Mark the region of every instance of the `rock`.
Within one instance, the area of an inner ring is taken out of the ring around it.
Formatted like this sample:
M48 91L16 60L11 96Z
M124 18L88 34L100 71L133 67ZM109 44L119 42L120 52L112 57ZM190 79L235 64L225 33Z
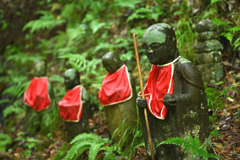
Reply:
M221 43L217 40L213 39L214 40L208 40L203 42L199 42L198 44L193 47L195 48L193 48L195 53L208 52L215 51L219 51L223 49L223 47Z
M222 57L221 52L219 51L214 51L210 52L202 53L198 53L196 54L195 52L195 63L198 64L214 63L220 62Z
M212 31L216 31L217 30L217 26L216 23L208 19L205 19L201 21L196 25L196 31L200 33L201 32Z
M197 39L199 42L202 41L213 39L217 39L218 37L218 33L217 32L209 31L205 31L207 32L202 32L197 34Z
M197 65L197 67L200 71L202 75L204 80L208 82L215 82L220 80L223 76L223 67L221 62L217 63L213 63L203 64Z

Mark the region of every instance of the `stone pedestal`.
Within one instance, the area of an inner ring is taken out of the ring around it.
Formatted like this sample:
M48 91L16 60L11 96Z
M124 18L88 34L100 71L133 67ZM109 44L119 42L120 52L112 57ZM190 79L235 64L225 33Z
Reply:
M92 111L90 105L90 103L84 103L83 106L82 114L81 118L79 122L72 122L64 121L64 123L67 133L68 136L71 140L78 135L85 132L88 132L89 128L89 121L88 121L91 117L92 119Z
M132 141L132 136L127 134L131 134L130 132L126 132L127 130L131 131L134 126L135 128L135 126L137 122L136 100L136 92L135 85L133 81L133 79L131 79L132 91L132 98L124 102L113 105L108 106L104 107L104 111L105 111L109 130L112 138L114 142L119 142L123 143L124 146L129 145ZM122 141L125 140L124 142Z

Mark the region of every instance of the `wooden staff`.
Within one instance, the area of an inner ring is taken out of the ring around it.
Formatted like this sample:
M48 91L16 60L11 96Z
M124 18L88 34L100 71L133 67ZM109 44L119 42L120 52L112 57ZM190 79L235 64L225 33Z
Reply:
M142 99L145 99L143 85L142 79L141 70L139 59L138 50L137 46L136 37L135 33L132 34L134 46L136 59L138 71L140 84ZM148 136L150 147L152 158L152 160L154 160L154 155L151 136L149 125L147 113L147 109L145 107L144 109L144 113L146 124Z

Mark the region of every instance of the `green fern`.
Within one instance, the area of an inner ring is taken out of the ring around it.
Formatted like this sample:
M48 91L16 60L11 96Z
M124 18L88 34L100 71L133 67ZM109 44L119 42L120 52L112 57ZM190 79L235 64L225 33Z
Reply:
M9 103L10 102L9 99L1 99L0 102L0 104L5 103Z
M144 8L140 8L136 10L135 11L135 12L128 17L127 22L131 21L135 19L141 19L149 17L150 13L151 15L151 10L149 9Z
M7 145L12 143L12 139L8 134L0 133L0 151L5 151L7 146Z
M206 18L214 16L216 14L216 10L212 8L211 8L203 14L201 19L206 19ZM220 19L220 21L219 24L221 21ZM219 20L218 18L217 20ZM216 21L216 23L217 23L217 22Z
M73 159L73 158L81 155L85 150L90 149L88 157L89 160L94 160L96 156L101 149L102 146L107 142L108 142L108 139L102 139L97 135L90 133L82 133L84 134L80 134L73 139L73 140L69 143L73 145L72 146L65 157L63 158L66 159Z
M112 151L106 151L104 152L104 156L103 160L118 160L118 159L114 154Z
M87 75L91 74L99 76L100 75L96 69L99 64L101 64L101 59L93 59L90 61L85 59L83 55L82 57L83 54L62 54L64 55L60 55L59 58L68 58L69 60L69 62L73 68L75 68L78 72L82 72L84 71Z
M211 0L211 4L213 4L213 3L222 1L224 0Z
M49 77L49 81L54 82L58 82L63 83L64 82L64 78L62 76L58 75L52 75Z
M110 51L113 51L114 45L109 43L100 43L100 44L96 46L93 52L95 53L96 52L103 49Z
M30 82L29 81L24 83L19 83L8 88L3 91L2 95L7 94L7 93L13 96L14 97L18 98L24 93L28 86Z
M22 109L22 99L19 99L15 101L14 102L12 105L10 105L3 110L3 116L6 117L10 114L16 113L14 114L19 115L25 111L23 107Z
M106 23L105 22L101 22L101 23L97 20L93 20L90 25L91 28L93 32L93 34L97 32L100 28L105 27Z
M127 7L133 9L137 8L135 6L135 5L142 2L141 0L130 0L132 1L127 0L123 0L119 1L120 0L114 0L114 3L112 3L116 6L121 7Z
M59 58L67 58L69 59L69 63L71 64L73 68L77 70L79 72L84 71L86 68L87 67L86 60L82 55L78 54L62 54L64 55L60 55Z
M239 48L240 44L240 36L238 39L234 41L233 46L234 44L234 49L232 50L235 50Z
M47 11L39 11L38 13L42 14L44 15L39 18L41 19L33 20L29 22L23 27L23 31L29 28L30 28L30 32L31 34L36 31L43 29L49 29L49 30L53 28L66 22L66 20L62 19L56 19L56 17L52 15Z
M201 156L205 159L211 158L209 157L221 159L220 157L214 154L211 154L206 151L206 145L205 143L202 145L197 137L194 138L190 135L188 135L188 139L184 139L181 137L175 137L169 138L166 140L157 145L157 148L159 145L166 144L172 144L180 146L184 148L185 148L185 152L192 151L193 159L197 159L195 158Z

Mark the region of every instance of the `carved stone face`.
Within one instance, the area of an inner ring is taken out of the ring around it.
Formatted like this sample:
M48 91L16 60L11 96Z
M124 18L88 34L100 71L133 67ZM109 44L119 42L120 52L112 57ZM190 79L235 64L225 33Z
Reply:
M151 26L145 31L143 38L144 41L147 45L147 57L150 63L156 65L160 65L165 64L171 62L175 57L176 59L175 55L172 54L172 47L176 47L176 41L175 34L171 26L167 24L163 23L159 23Z
M157 42L150 44L148 47L147 54L146 52L147 56L147 57L150 63L155 65L159 65L168 63L170 61L169 59L170 55L168 53L168 47L166 42L164 43L155 43Z
M44 62L40 62L36 64L35 64L34 69L33 73L34 71L34 76L39 77L46 76L46 70Z
M111 74L115 72L122 66L122 62L120 61L119 57L112 52L109 52L107 53L103 56L102 61L103 65L107 71Z
M77 71L74 69L67 69L69 70L65 71L64 76L64 82L66 89L72 89L76 86L80 84L80 78L81 77L77 76Z

